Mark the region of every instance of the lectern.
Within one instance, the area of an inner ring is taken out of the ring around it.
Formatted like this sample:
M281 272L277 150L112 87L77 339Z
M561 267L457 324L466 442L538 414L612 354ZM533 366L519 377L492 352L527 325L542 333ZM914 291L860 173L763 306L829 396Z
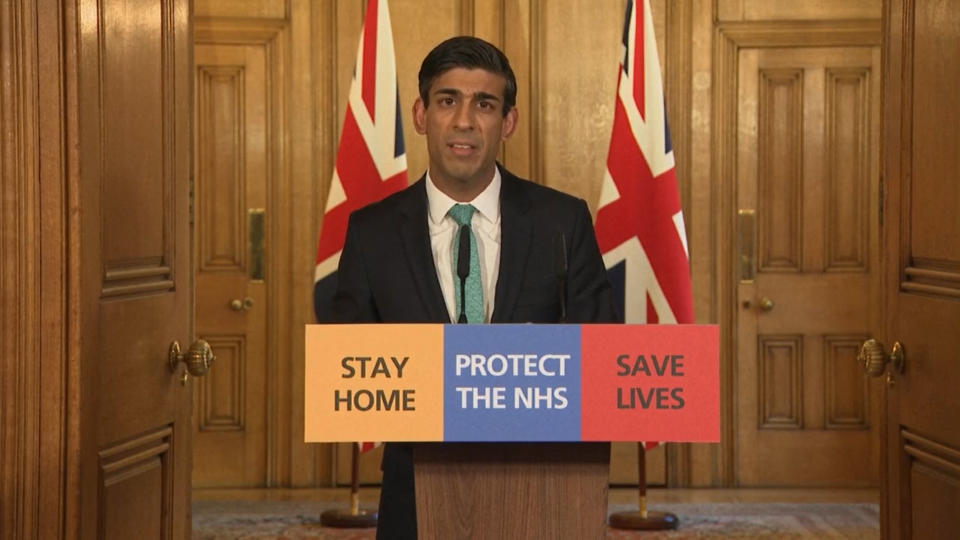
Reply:
M421 538L508 538L547 539L566 538L601 539L605 537L610 443L566 443L421 443L414 446L414 458L418 533Z
M305 400L305 440L309 442L362 441L413 441L418 531L423 538L604 538L606 519L609 443L592 441L638 441L719 442L718 330L716 326L676 325L475 325L393 324L389 325L309 325L306 330Z

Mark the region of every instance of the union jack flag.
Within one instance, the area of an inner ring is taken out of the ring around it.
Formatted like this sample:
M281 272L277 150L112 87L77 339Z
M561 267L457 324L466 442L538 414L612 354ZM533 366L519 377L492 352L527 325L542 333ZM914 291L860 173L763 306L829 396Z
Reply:
M628 0L623 36L623 55L620 66L613 127L595 226L597 240L626 323L694 323L686 237L674 166L674 159L666 116L661 77L649 3Z
M337 270L344 243L349 215L353 211L407 186L407 167L400 111L394 48L387 0L368 0L362 31L331 183L321 227L315 269L314 306L318 322L331 320L332 299L337 286ZM360 443L362 450L368 450L380 444Z
M625 323L694 323L687 242L674 167L675 163L666 115L663 87L649 2L628 0L623 33L623 54L620 65L613 127L595 226L597 240ZM646 449L656 446L656 442L646 442Z
M362 442L358 444L361 452L365 452L373 449L382 445L380 442Z

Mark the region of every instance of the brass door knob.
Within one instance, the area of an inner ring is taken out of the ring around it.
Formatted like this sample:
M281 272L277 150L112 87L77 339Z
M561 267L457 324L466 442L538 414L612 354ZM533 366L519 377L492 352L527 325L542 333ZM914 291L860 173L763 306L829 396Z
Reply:
M900 342L895 342L890 353L886 354L881 343L874 339L868 339L863 344L858 355L858 360L867 375L874 377L878 377L886 371L886 364L891 363L897 372L902 372L904 368L905 357L903 348Z
M770 311L775 307L775 302L771 299L767 297L762 297L759 302L759 307L764 311Z
M235 311L249 311L253 307L254 303L253 299L249 296L242 299L232 299L229 304L230 308Z
M188 373L195 376L204 376L209 370L216 358L209 343L201 339L197 339L190 347L186 354L181 353L180 343L177 341L172 342L168 354L168 364L171 370L175 372L179 363L184 362Z

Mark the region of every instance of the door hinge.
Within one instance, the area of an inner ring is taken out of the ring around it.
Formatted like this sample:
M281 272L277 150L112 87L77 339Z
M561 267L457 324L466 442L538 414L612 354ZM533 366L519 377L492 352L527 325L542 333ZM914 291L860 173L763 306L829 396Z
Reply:
M189 199L188 203L189 221L189 225L192 229L195 221L195 179L193 174L191 174L189 180Z
M879 183L879 220L879 225L883 227L884 219L884 186L885 186L883 174L880 174Z

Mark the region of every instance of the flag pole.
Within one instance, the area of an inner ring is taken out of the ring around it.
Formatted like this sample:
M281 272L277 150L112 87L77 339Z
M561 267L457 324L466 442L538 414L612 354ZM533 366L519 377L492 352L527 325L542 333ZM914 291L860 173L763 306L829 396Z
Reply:
M351 477L350 508L346 510L342 508L329 509L321 514L321 525L336 528L362 528L377 527L378 515L377 510L364 509L360 508L359 485L359 444L351 443L352 450L351 457Z
M647 506L646 455L645 442L638 442L638 511L619 512L611 514L609 521L611 527L622 529L645 530L656 530L675 529L679 521L676 515L668 512L648 511Z

